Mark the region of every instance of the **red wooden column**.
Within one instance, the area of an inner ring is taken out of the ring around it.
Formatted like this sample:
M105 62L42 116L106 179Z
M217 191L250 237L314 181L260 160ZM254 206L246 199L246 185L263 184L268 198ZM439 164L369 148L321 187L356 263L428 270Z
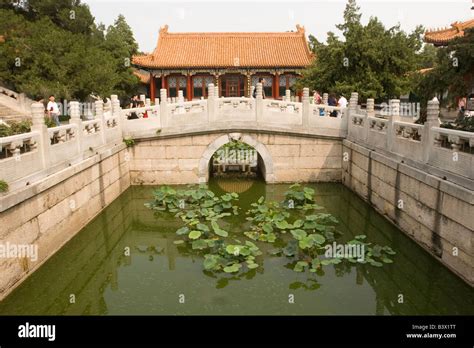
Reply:
M161 77L161 87L162 89L166 89L166 77L167 76L163 75Z
M273 82L273 97L274 99L278 99L279 97L279 73L275 73L275 76Z
M155 79L151 72L150 74L150 98L152 102L154 102L156 95L156 90Z
M296 95L299 97L299 101L302 101L303 92L302 90L298 90ZM303 76L298 74L296 75L298 79L302 77Z
M187 76L187 99L188 101L192 101L192 83L191 76L189 73Z

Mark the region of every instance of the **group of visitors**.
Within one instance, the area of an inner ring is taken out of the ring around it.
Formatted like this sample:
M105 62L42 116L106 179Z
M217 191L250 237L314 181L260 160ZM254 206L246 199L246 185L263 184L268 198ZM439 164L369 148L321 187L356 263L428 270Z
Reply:
M338 100L336 94L332 93L330 93L328 98L327 105L330 106L339 107L343 108L347 107L348 102L346 98L345 98L343 94L340 94ZM323 101L321 96L319 92L315 90L313 90L313 98L314 104L318 105L323 104ZM334 110L330 113L329 117L337 117L338 115L338 110ZM324 109L320 109L320 116L324 116Z
M137 94L133 95L130 101L129 108L135 108L144 107L145 105L145 103L141 100L139 98ZM137 119L139 118L137 113L136 112L132 112L128 115L127 119ZM148 116L147 112L145 111L143 115L143 118L147 118Z

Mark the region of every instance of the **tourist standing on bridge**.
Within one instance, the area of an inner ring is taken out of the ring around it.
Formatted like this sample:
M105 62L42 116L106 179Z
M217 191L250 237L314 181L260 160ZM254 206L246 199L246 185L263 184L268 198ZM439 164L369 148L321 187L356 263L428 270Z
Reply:
M265 83L265 79L261 77L257 80L259 81L257 82L262 84L262 96L264 100L265 98L265 93L264 88L263 88ZM255 86L253 93L253 98L256 98L257 94L257 86Z
M335 95L334 94L330 94L328 100L328 106L332 106L336 107L337 105L337 100ZM332 117L337 117L337 111L335 110L333 110L330 114L329 116Z
M48 104L47 105L47 109L48 117L53 119L56 125L56 126L60 126L59 115L60 114L58 105L55 101L55 99L54 95L50 95Z
M136 108L140 107L140 101L138 97L138 95L133 95L131 99L129 107L132 108ZM133 112L129 114L128 119L137 119L139 118L136 112Z
M314 104L318 104L316 105L322 104L322 98L318 91L314 90L313 91L313 100Z
M338 101L338 106L342 108L346 108L347 107L347 103L348 103L347 99L341 94L341 95Z
M322 103L322 98L318 91L317 90L313 90L313 103L316 105L321 105ZM320 108L319 110L319 114L320 116L324 116L325 115L325 111L324 108Z

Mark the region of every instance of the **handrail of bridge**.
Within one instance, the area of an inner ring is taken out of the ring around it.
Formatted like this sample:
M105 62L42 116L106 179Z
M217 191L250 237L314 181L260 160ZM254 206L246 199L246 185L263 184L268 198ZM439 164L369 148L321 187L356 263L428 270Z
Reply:
M44 106L40 103L31 104L33 124L30 133L0 138L0 180L6 180L12 189L22 187L34 172L36 178L50 174L51 166L58 170L68 166L71 162L83 160L95 154L98 149L118 144L125 138L151 138L209 132L249 131L254 132L271 132L318 137L345 138L371 149L399 155L470 179L474 179L474 133L439 128L439 102L433 101L428 102L428 119L422 126L401 118L398 99L390 100L388 117L384 118L375 117L374 99L368 99L366 109L358 107L358 94L352 92L348 107L342 108L310 103L309 90L305 87L301 103L284 100L262 99L262 86L258 84L256 98L218 98L213 85L209 85L209 99L185 102L181 92L175 103L170 103L164 88L160 92L160 99L155 99L155 105L150 105L149 100L144 108L122 109L116 95L112 96L106 112L102 101L96 101L94 120L81 121L78 102L70 102L70 124L47 129L44 123ZM129 119L130 112L142 113L146 112L148 117Z
M348 134L347 139L372 149L395 154L414 161L420 164L427 164L437 169L453 173L471 180L474 179L474 133L450 129L440 128L439 111L439 101L433 100L428 102L428 108L427 119L424 124L416 124L407 117L401 115L399 106L400 102L397 98L389 101L388 112L385 118L375 117L374 100L368 99L365 111L354 106L357 102L357 95L353 94L352 106L349 107Z

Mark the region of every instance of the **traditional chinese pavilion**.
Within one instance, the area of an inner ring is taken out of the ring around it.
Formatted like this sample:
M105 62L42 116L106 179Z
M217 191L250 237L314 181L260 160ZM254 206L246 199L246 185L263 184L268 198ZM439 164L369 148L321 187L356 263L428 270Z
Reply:
M313 58L306 39L304 27L297 25L296 31L284 32L247 32L169 33L167 25L160 29L157 45L151 54L133 56L132 63L138 69L137 74L142 82L149 84L149 95L152 100L158 95L161 88L167 89L168 97L177 97L180 89L188 100L199 99L208 95L207 87L211 82L219 87L219 96L230 97L250 96L251 85L256 85L260 76L265 78L264 90L266 97L278 99L285 95L285 90L291 88L304 68L310 64Z
M449 42L457 38L464 36L467 29L474 28L474 19L472 19L462 22L456 22L452 23L450 27L436 30L429 30L425 32L424 41L432 44L439 47L448 45ZM468 95L474 95L474 72L470 71L464 76L467 86L470 86L467 92ZM426 71L419 71L425 73L429 72L432 68L427 69L422 69Z
M474 28L474 19L473 19L462 22L458 22L452 23L450 27L442 29L426 31L424 39L426 43L431 43L436 46L444 46L448 44L452 40L459 37L463 37L465 33L465 29Z

